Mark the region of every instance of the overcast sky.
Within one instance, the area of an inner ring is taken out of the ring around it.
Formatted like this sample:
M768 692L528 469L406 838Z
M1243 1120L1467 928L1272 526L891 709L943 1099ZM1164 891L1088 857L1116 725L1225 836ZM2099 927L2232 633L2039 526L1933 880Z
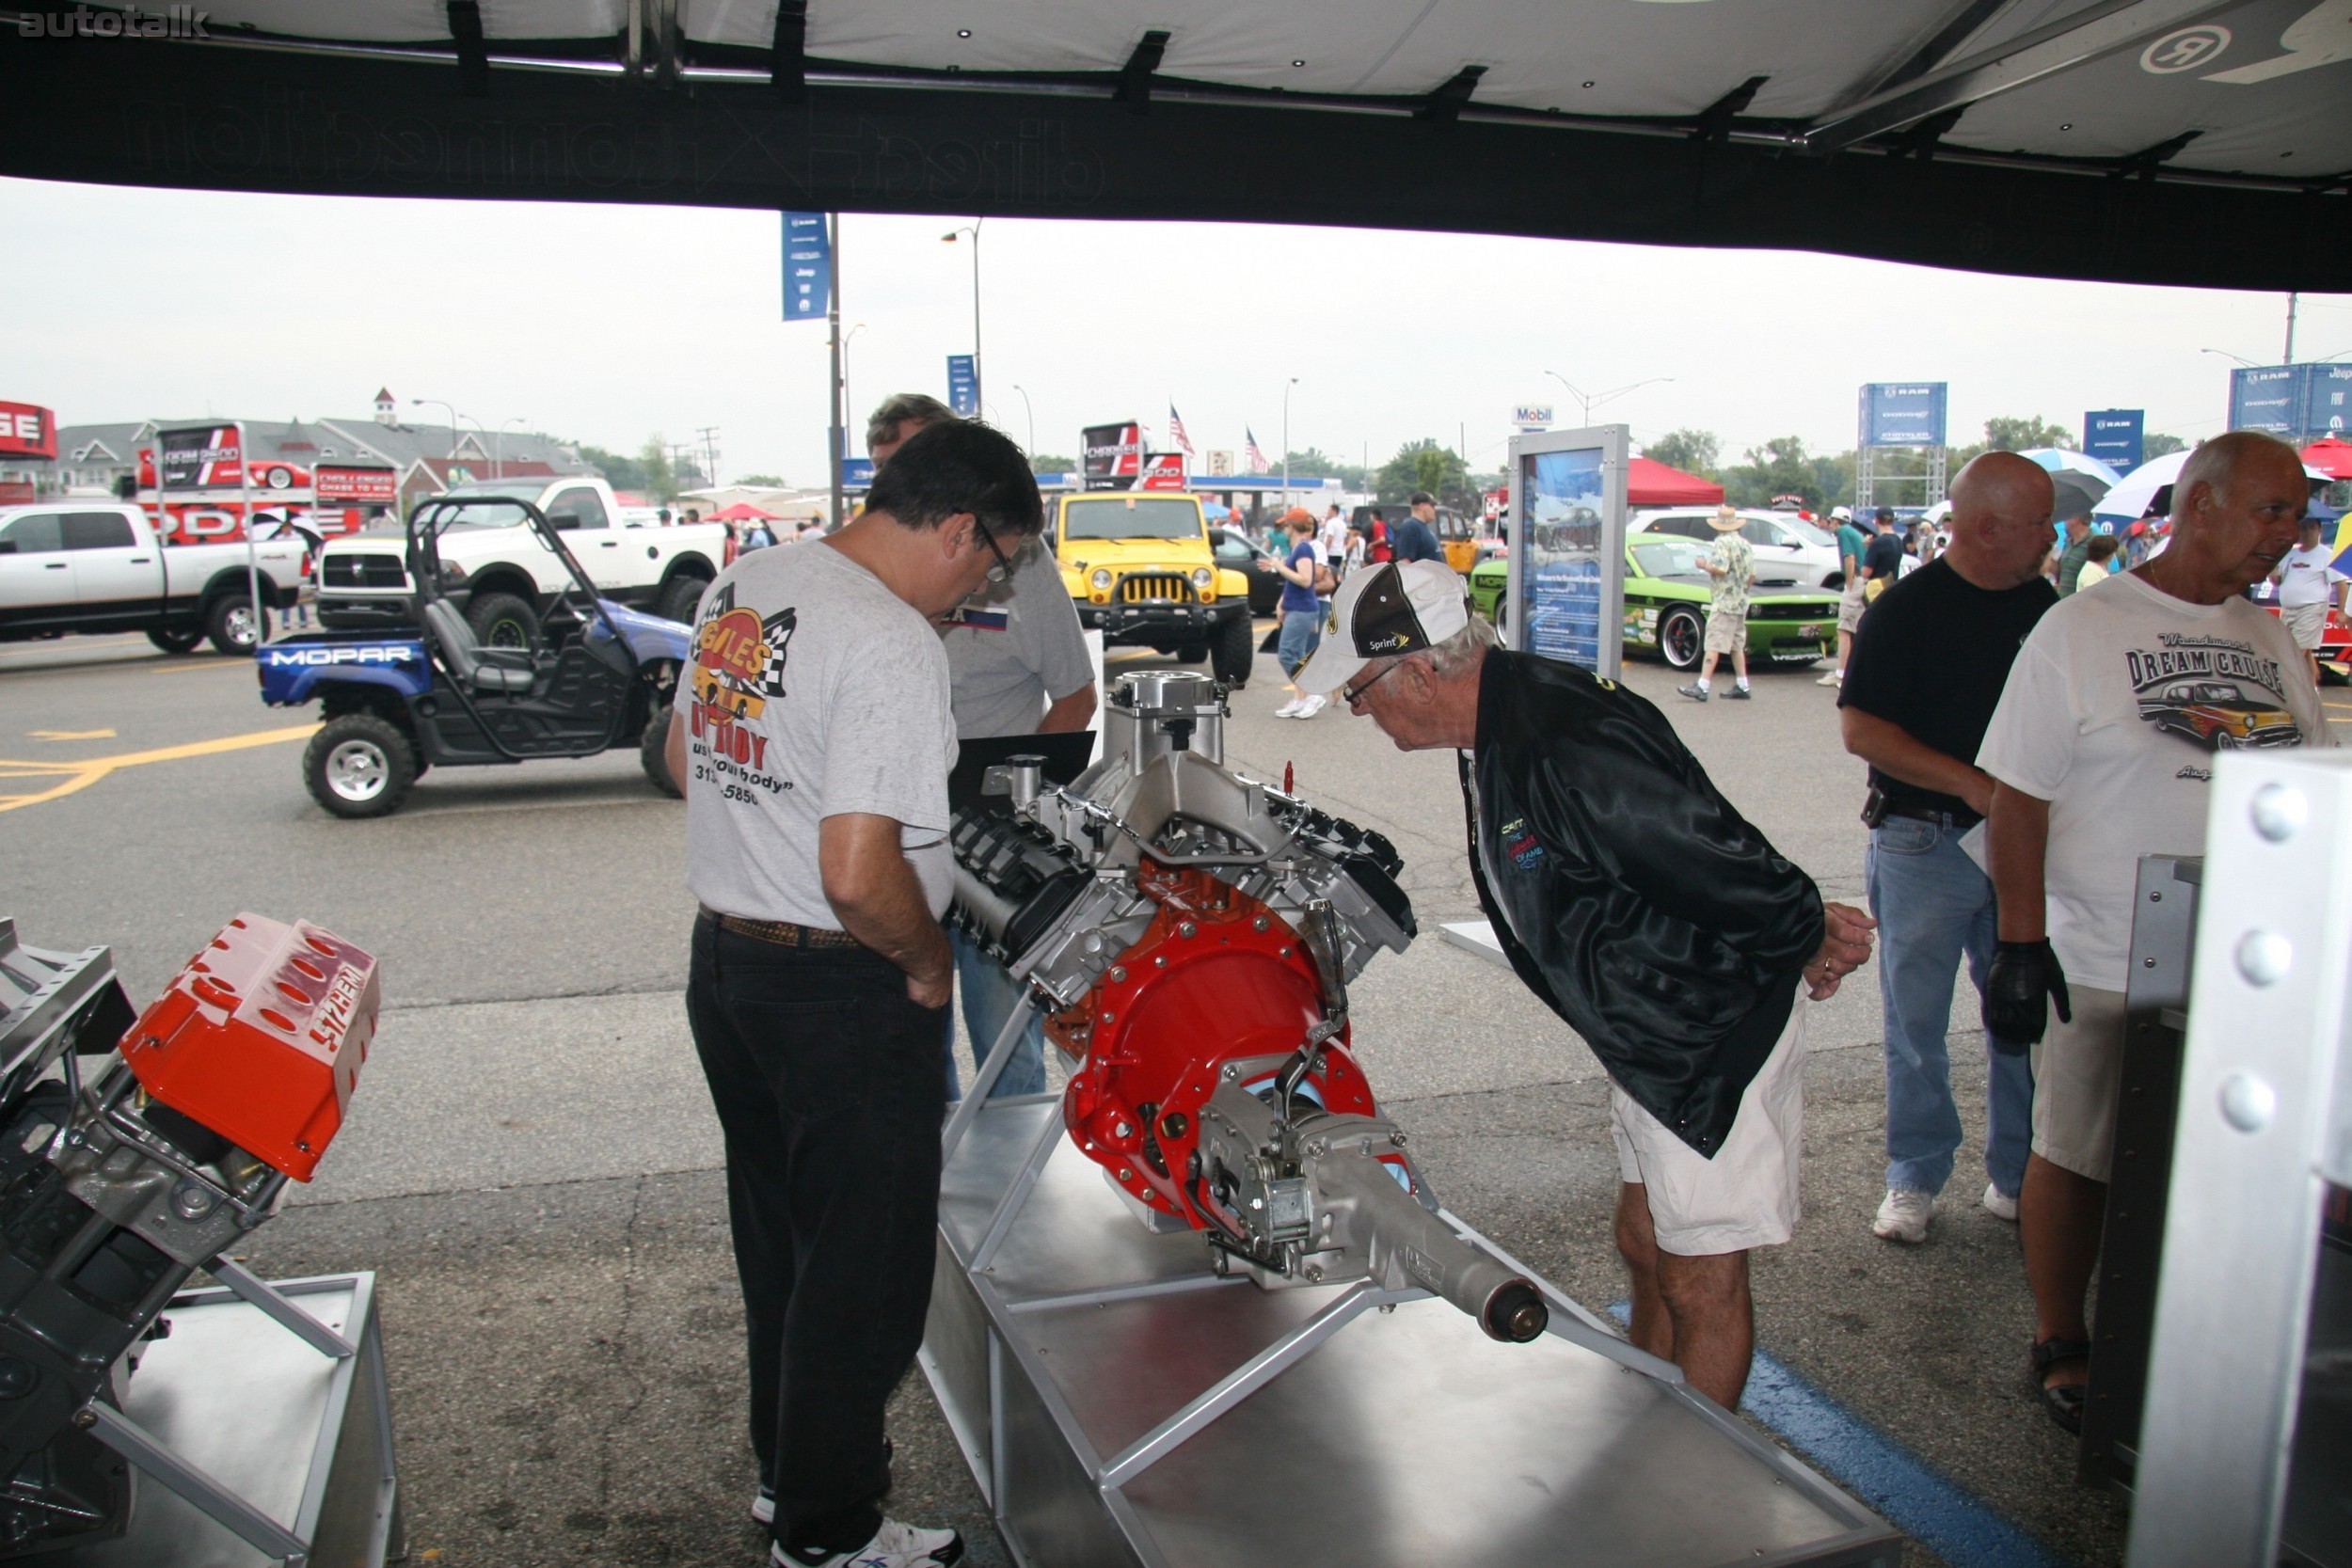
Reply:
M1317 229L997 219L983 227L981 304L987 413L1019 440L1067 455L1084 424L1137 417L1162 444L1171 398L1200 450L1243 447L1245 426L1279 460L1287 378L1292 447L1378 460L1421 436L1467 446L1474 467L1498 467L1515 403L1549 401L1570 425L1576 406L1549 371L1593 393L1668 376L1594 410L1646 439L1686 424L1718 432L1726 454L1787 433L1826 451L1852 446L1856 388L1865 381L1947 380L1954 443L1978 439L1989 415L2039 415L2075 428L2087 408L2146 407L2150 428L2195 439L2223 428L2230 365L2207 347L2271 364L2283 348L2284 295L2013 279L1825 256ZM443 400L493 431L507 420L618 451L718 425L721 478L764 470L810 486L824 482L825 329L780 322L779 221L773 213L201 194L0 181L0 398L47 405L66 425L155 416L367 417L373 396ZM940 237L966 220L850 215L843 226L843 312L854 408L903 388L946 395L944 357L972 346L971 244ZM2298 359L2352 350L2352 295L2304 296Z

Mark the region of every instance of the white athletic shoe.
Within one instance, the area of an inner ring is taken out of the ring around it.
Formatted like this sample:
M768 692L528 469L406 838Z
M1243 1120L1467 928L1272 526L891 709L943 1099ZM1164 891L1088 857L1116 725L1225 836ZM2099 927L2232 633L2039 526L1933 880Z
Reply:
M1276 709L1272 717L1287 719L1298 717L1308 700L1304 695L1294 698Z
M1311 720L1329 704L1327 698L1320 694L1315 694L1308 697L1294 717L1302 720Z
M861 1548L810 1562L778 1543L771 1544L770 1560L772 1568L949 1568L962 1560L965 1547L959 1534L951 1529L922 1529L885 1518L876 1538Z
M1980 1200L1981 1207L1996 1218L2011 1223L2018 1222L2018 1198L2002 1195L1994 1184L1988 1182Z
M1818 678L1816 682L1816 686L1834 688L1842 686L1842 673L1835 670Z
M1877 1213L1872 1228L1873 1234L1883 1239L1915 1244L1926 1240L1934 1202L1932 1195L1915 1190L1889 1189Z
M752 1520L763 1526L772 1524L775 1514L775 1495L772 1487L763 1484L758 1489L750 1509Z

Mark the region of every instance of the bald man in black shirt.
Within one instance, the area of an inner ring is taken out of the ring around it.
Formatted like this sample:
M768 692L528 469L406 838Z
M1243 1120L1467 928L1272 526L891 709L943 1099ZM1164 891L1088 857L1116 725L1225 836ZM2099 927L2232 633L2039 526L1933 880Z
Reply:
M1993 781L1973 764L2021 642L2058 596L2040 573L2053 503L2051 480L2038 466L2010 452L1990 452L1969 463L1952 484L1951 545L1937 560L1889 584L1862 617L1839 701L1844 743L1869 766L1871 843L1866 865L1871 912L1881 921L1881 978L1887 1061L1887 1178L1873 1232L1889 1241L1924 1242L1937 1196L1949 1179L1963 1132L1950 1086L1947 1031L1958 965L1964 953L1980 997L1995 940L1993 882L1958 842L1989 810ZM2022 1047L2006 1052L1990 1036L1985 1208L2013 1221L2030 1138L2031 1070Z

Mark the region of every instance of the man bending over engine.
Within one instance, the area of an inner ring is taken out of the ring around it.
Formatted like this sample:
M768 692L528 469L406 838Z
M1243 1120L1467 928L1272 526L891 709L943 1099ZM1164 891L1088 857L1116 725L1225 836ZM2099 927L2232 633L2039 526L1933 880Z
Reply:
M1632 691L1565 663L1501 649L1489 625L1470 615L1462 578L1439 562L1369 567L1342 584L1318 654L1298 677L1308 691L1343 690L1351 712L1370 715L1401 750L1457 749L1470 831L1470 866L1482 905L1518 977L1583 1038L1610 1074L1612 1124L1621 1172L1614 1237L1631 1273L1634 1343L1679 1366L1692 1385L1730 1410L1747 1378L1754 1338L1747 1250L1788 1242L1798 1216L1805 1007L1868 958L1871 921L1857 909L1823 902L1815 886L1723 798L1661 713Z
M692 934L687 1016L724 1135L732 1234L745 1304L752 1435L762 1484L752 1513L772 1531L771 1561L783 1568L945 1568L963 1556L960 1536L885 1519L881 1506L890 1480L882 1411L921 1342L931 1283L945 1093L939 1049L952 984L952 958L941 923L953 880L946 780L957 753L947 659L930 622L977 593L1043 524L1039 490L1018 448L987 425L956 421L916 433L877 477L864 515L831 537L741 556L706 591L667 747L671 774L687 789L690 883L701 906Z

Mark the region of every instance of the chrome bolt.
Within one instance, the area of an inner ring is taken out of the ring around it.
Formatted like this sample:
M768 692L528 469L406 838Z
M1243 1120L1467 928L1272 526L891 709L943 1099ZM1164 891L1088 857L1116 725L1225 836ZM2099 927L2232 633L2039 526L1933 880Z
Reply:
M1392 1147L1400 1148L1406 1147L1408 1140L1406 1132L1401 1129L1392 1131L1390 1134L1390 1141Z
M1153 961L1155 967L1165 969L1168 963L1165 955L1156 955Z
M1190 939L1197 935L1198 929L1196 923L1187 920L1179 923L1177 929L1180 938Z
M1131 1136L1133 1131L1130 1125L1121 1119L1115 1124L1114 1131L1115 1136L1122 1139Z
M1250 1200L1250 1208L1254 1211L1263 1210L1264 1206L1263 1198L1254 1196Z
M1309 1141L1304 1151L1311 1157L1320 1159L1327 1154L1327 1145L1323 1139L1318 1138Z
M1118 1179L1123 1182L1133 1181L1134 1174L1131 1168L1123 1167L1118 1172Z
M1320 1264L1311 1262L1305 1266L1304 1275L1307 1279L1311 1282L1319 1282L1324 1276L1324 1270Z
M98 1421L94 1412L87 1408L83 1408L74 1412L72 1418L72 1422L75 1427L86 1430L94 1427Z
M1292 955L1293 949L1289 946L1285 945L1279 950L1279 956L1285 959L1289 958Z
M1238 1079L1240 1069L1238 1064L1229 1063L1223 1069L1222 1077L1229 1082Z
M1253 929L1260 932L1266 931L1270 927L1270 919L1265 915L1262 914L1254 918L1252 924Z
M1124 966L1115 966L1110 970L1109 978L1114 982L1124 982L1128 976L1127 972Z
M2243 1132L2253 1133L2265 1128L2275 1117L2278 1107L2277 1093L2273 1087L2261 1078L2241 1072L2231 1075L2222 1085L2219 1098L2222 1114L2231 1126Z
M2260 836L2272 843L2281 843L2293 837L2306 826L2309 818L2309 802L2302 790L2274 782L2265 785L2255 793L2249 809L2253 827Z
M2239 973L2251 985L2266 988L2286 976L2293 960L2293 944L2283 936L2272 932L2254 930L2246 933L2237 944L2234 957Z

